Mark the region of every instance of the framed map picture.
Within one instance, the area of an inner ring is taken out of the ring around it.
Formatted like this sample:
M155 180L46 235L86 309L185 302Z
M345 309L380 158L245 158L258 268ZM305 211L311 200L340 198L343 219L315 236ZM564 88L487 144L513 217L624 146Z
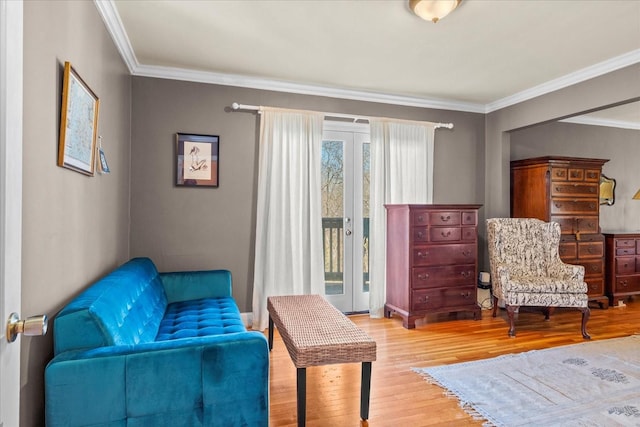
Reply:
M58 166L68 168L90 176L94 175L98 118L99 100L96 95L75 71L69 62L65 62L64 69L61 114L60 133L58 155Z
M219 155L219 144L220 140L218 136L208 135L176 133L176 186L193 186L218 187Z

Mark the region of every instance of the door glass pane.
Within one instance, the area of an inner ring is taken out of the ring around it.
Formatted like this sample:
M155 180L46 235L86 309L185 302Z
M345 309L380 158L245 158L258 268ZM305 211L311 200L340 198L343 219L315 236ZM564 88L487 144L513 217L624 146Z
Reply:
M370 144L365 142L362 146L362 165L363 167L362 171L363 177L362 181L363 185L362 192L363 198L362 202L363 230L363 271L362 292L369 292L369 221L370 181Z
M322 147L322 213L325 283L325 295L338 295L344 293L344 241L343 237L344 197L344 146L343 141L330 141L324 140Z

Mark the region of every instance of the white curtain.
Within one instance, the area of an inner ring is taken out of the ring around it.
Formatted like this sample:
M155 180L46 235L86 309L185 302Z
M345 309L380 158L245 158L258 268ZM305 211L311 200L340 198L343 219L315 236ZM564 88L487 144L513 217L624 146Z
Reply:
M370 265L370 317L382 317L386 295L386 215L385 204L425 204L432 203L433 195L433 157L435 124L420 122L394 121L387 119L370 119L371 152Z
M321 159L323 115L319 113L262 108L260 127L259 166L254 280L253 293L253 330L265 330L268 325L267 297L292 294L324 294L324 269L322 235L321 190Z

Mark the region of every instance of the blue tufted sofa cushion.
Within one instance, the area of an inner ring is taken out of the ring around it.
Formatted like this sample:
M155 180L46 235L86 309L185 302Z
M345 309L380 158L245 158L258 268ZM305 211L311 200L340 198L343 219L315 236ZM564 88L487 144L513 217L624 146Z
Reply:
M240 317L234 300L230 297L222 298L208 298L190 301L183 301L169 304L160 325L155 341L164 341L185 338L189 338L242 332L246 330Z

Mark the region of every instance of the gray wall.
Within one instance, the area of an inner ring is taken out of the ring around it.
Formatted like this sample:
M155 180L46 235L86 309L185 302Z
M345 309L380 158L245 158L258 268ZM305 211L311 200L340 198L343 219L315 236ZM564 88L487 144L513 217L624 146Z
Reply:
M22 300L21 315L47 314L51 320L62 306L94 280L128 258L129 232L129 214L130 112L131 78L105 28L93 2L63 1L26 1L24 7L23 231ZM100 98L99 130L112 172L110 175L89 177L57 166L58 135L62 86L62 65L69 60L80 75ZM50 331L45 337L21 337L21 426L44 426L44 396L43 375L45 365L52 356L52 335Z
M484 173L484 115L480 114L415 108L186 82L140 77L133 77L132 183L131 190L131 256L150 256L162 271L211 268L229 268L234 278L234 295L242 312L250 312L252 299L259 120L255 113L228 111L232 102L364 115L454 123L456 128L437 130L435 140L434 203L483 203L484 191L482 177ZM175 187L175 132L211 134L220 136L220 188L195 188Z
M600 207L600 223L603 231L627 230L625 231L640 230L640 201L630 199L640 187L640 176L637 169L640 164L640 130L635 130L557 122L532 127L522 130L511 132L511 160L550 155L610 159L603 167L603 173L609 177L616 179L616 200L613 206L604 205Z

